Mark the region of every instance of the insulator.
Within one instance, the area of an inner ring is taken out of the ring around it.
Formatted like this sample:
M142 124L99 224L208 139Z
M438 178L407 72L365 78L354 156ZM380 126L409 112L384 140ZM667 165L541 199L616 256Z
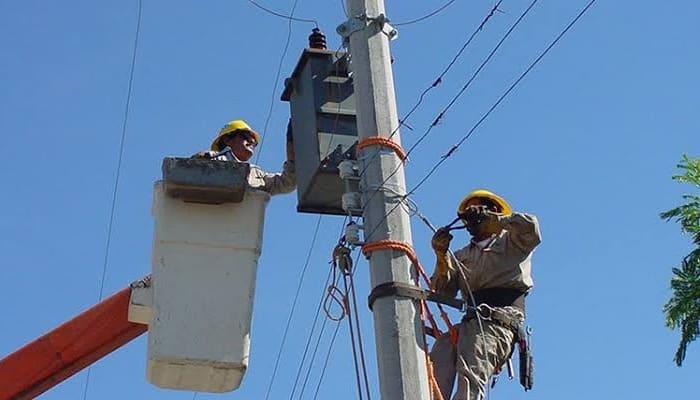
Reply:
M308 39L309 39L309 47L317 49L327 49L326 37L319 28L314 28L311 34Z
M341 179L345 179L353 177L356 175L356 171L355 167L357 162L353 160L344 160L338 165L339 175Z
M345 226L345 238L346 242L353 245L357 245L361 243L360 232L362 227L354 222L352 222Z

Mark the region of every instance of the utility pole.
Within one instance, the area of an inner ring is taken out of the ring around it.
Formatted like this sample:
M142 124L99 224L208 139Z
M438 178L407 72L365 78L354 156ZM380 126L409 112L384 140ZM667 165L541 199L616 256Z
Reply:
M400 144L400 139L389 43L390 37L395 35L385 18L384 0L347 0L349 20L339 27L339 32L349 39L359 139L375 136L388 137L394 132L392 140ZM396 296L379 297L373 305L373 313L378 362L381 400L426 400L430 399L419 305L415 300ZM406 193L404 172L401 160L391 149L375 145L364 148L359 155L360 171L365 171L361 183L365 236L365 241L370 242L387 239L399 241L411 245L410 217L402 206L395 207L401 199L394 193ZM411 284L413 280L411 263L404 253L387 250L378 250L371 253L370 264L371 286L375 287L381 283L394 282ZM398 168L398 172L384 182ZM383 184L388 191L379 188Z

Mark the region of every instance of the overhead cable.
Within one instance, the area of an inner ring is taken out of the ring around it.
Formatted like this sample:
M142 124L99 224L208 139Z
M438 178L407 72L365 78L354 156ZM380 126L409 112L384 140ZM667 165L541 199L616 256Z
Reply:
M407 158L412 152L432 131L442 120L446 114L471 85L479 75L485 66L489 63L500 48L529 13L539 0L533 0L516 21L510 27L472 75L459 91L437 115L427 129L409 149L406 153ZM383 186L402 169L403 164L398 164L396 168L385 178L380 186ZM377 192L374 192L366 202L365 204L369 204ZM369 163L365 163L365 169L368 167ZM494 9L498 7L497 3Z
M284 348L291 323L294 314L304 278L306 272L310 263L311 256L313 252L318 234L323 215L319 213L310 246L300 276L295 295L293 299L289 314L287 320L284 331L271 376L266 393L265 399L268 399L275 379L282 353Z
M288 19L288 28L287 35L281 56L279 61L271 96L271 98L267 116L264 125L261 137L260 143L258 143L258 152L255 159L255 164L258 164L258 162L262 153L265 138L267 130L273 111L276 98L277 89L284 61L290 45L292 30L292 19ZM296 8L299 0L294 0L290 13L289 18L293 17Z
M306 19L302 18L294 17L290 15L286 15L275 11L263 6L257 2L253 0L246 0L250 3L256 7L272 15L286 19L292 21L300 22L313 23L318 29L319 25L315 19Z
M449 0L449 1L437 9L421 17L406 21L392 24L394 27L400 26L404 26L414 24L426 20L439 13L454 3L457 0Z
M336 322L336 326L328 348L324 362L319 379L316 386L314 395L313 400L317 399L327 368L337 335L341 325L340 321ZM358 251L353 263L353 266L356 266L360 256L361 252Z
M322 288L320 297L312 325L308 335L307 340L301 360L298 368L293 387L290 394L290 400L292 400L297 387L302 370L305 363L311 341L314 335L315 329L326 294L326 289L331 283L331 277L333 277L333 285L337 284L337 277L332 266L329 269L325 282ZM346 216L341 226L341 230L339 236L343 234L345 224L349 218ZM325 318L319 334L319 341L325 327L326 319ZM318 345L317 343L312 355L311 364L313 363ZM308 373L305 379L306 381L308 378ZM309 369L312 367L309 364Z
M138 4L137 19L130 68L126 99L122 121L122 125L115 179L113 187L105 247L100 285L99 288L98 302L102 301L104 293L104 288L111 244L112 233L116 207L116 203L121 171L129 113L133 86L135 65L141 26L142 8L142 0L138 0ZM90 381L91 367L88 367L83 394L83 400L87 398L88 389Z
M457 144L452 146L440 159L432 168L407 195L411 195L444 163L466 140L470 138L475 131L502 102L520 83L543 58L581 18L592 6L597 0L591 0L577 15L540 54L528 67L509 87L489 109L476 123L460 140Z
M463 44L440 74L433 80L432 84L425 89L423 91L416 102L405 116L400 119L398 125L386 139L391 140L398 131L401 126L407 126L406 122L410 117L419 107L428 93L442 83L444 78L464 52L468 48L475 38L483 29L489 21L496 13L503 0L499 0L490 10L489 12ZM373 160L377 157L379 153L376 153L365 165L359 175L362 176Z
M407 198L416 192L434 173L448 158L452 156L461 145L473 135L476 130L502 102L520 83L544 57L583 16L592 6L597 0L591 0L577 15L556 37L509 87L498 99L468 131L460 140L457 144L453 145L438 161L424 177L409 191L401 197ZM400 200L383 218L370 233L365 237L370 237L371 235L392 212L402 204Z

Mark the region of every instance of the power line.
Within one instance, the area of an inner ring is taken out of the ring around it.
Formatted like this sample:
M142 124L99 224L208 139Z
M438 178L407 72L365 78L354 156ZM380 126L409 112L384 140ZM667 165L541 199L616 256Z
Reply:
M312 340L315 329L325 297L326 289L329 285L334 270L330 268L324 284L322 288L321 293L316 312L307 340L303 354L297 372L292 390L290 394L290 400L292 399L297 387L303 366L305 362L309 347ZM344 227L348 217L346 216L342 224L339 236L343 234ZM325 319L319 335L319 339L322 334L325 326ZM337 277L335 277L333 285L337 284ZM315 349L312 358L312 364L315 356ZM317 350L318 345L317 343L316 348Z
M440 122L460 97L462 96L475 80L486 65L491 61L493 57L503 44L536 4L540 0L533 0L516 21L510 27L468 80L458 92L440 112L424 133L420 137L409 149L406 153L407 158L413 151L432 131ZM399 164L383 181L380 186L384 186L388 181L400 171L403 165ZM368 204L373 198L377 194L376 190L365 203ZM497 9L500 3L495 6L493 10ZM367 168L368 162L364 168Z
M102 300L103 296L111 242L113 224L115 215L116 203L125 143L126 132L131 100L137 51L141 25L142 9L142 0L138 0L138 8L137 21L131 61L126 100L122 125L116 172L112 195L106 241L101 280L99 289L98 302ZM90 381L91 367L88 367L83 394L83 400L87 399L87 394Z
M428 14L421 17L406 21L393 24L393 26L404 26L414 24L426 20L439 13L454 3L457 0L449 0L449 1L437 9Z
M267 117L266 118L259 146L258 152L255 161L257 165L262 153L267 130L272 114L274 107L278 85L284 60L288 51L291 39L293 19L288 19L288 31L284 47L279 61L274 83ZM297 4L299 0L294 0L290 13L289 18L293 17Z
M387 139L391 140L402 125L406 126L406 122L410 117L419 107L428 93L442 83L444 78L464 52L468 48L475 38L483 29L489 21L495 14L498 10L503 0L499 0L490 10L489 12L463 44L448 64L438 76L434 79L432 84L425 89L419 96L418 100L404 117L400 119L398 125L390 134ZM377 158L379 153L375 153L372 159L365 163L365 165L359 175L362 176L373 160Z
M467 140L469 139L476 130L501 103L519 84L529 73L543 58L560 40L580 19L592 6L596 0L591 0L577 15L540 54L516 80L510 86L489 109L465 135L460 140L457 144L452 146L445 155L444 154L435 165L407 195L413 194L437 169L443 163Z
M335 329L326 354L325 360L323 366L321 370L321 374L317 383L313 399L316 400L318 396L321 385L325 376L325 374L330 357L335 341L337 335L341 325L341 321L337 321ZM353 268L356 268L361 252L358 251L355 258L353 262Z
M313 252L318 234L323 215L319 214L316 224L310 247L300 276L299 281L286 324L283 335L275 362L271 378L269 382L265 397L265 399L268 399L275 379L281 356L293 317L305 274L309 265L311 256Z
M509 87L460 140L457 144L453 145L438 161L424 177L409 191L404 195L400 197L407 198L416 192L434 173L448 158L452 156L461 145L473 135L476 130L502 102L520 83L544 57L563 37L583 16L592 6L597 0L591 0L577 15L556 37ZM383 218L377 225L378 226L399 206L404 202L399 201ZM369 234L365 237L370 237L377 227Z
M317 27L319 26L317 21L312 19L306 19L302 18L294 17L290 15L286 15L275 11L263 6L257 2L253 0L246 0L250 3L256 7L272 15L286 19L292 21L312 23Z

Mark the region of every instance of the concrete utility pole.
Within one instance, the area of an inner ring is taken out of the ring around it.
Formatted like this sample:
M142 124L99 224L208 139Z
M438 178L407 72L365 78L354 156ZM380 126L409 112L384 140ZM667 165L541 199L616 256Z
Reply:
M338 29L344 36L349 37L356 106L358 132L360 139L372 136L388 137L399 127L390 54L389 37L394 34L384 20L385 13L384 0L347 0L347 7L350 19ZM394 296L378 298L373 306L373 311L381 396L382 400L426 400L430 398L427 378L419 309L415 300ZM405 193L405 177L401 161L392 150L378 146L371 146L362 150L360 156L360 171L366 170L361 183L364 225L367 242L389 239L411 244L410 219L403 207L397 207L388 217L384 218L400 199L392 192ZM380 250L372 253L370 261L371 287L388 282L412 283L411 263L403 253L390 250ZM383 185L392 191L380 190L374 193L385 180L397 168L401 169ZM400 136L397 131L391 139L400 144Z

